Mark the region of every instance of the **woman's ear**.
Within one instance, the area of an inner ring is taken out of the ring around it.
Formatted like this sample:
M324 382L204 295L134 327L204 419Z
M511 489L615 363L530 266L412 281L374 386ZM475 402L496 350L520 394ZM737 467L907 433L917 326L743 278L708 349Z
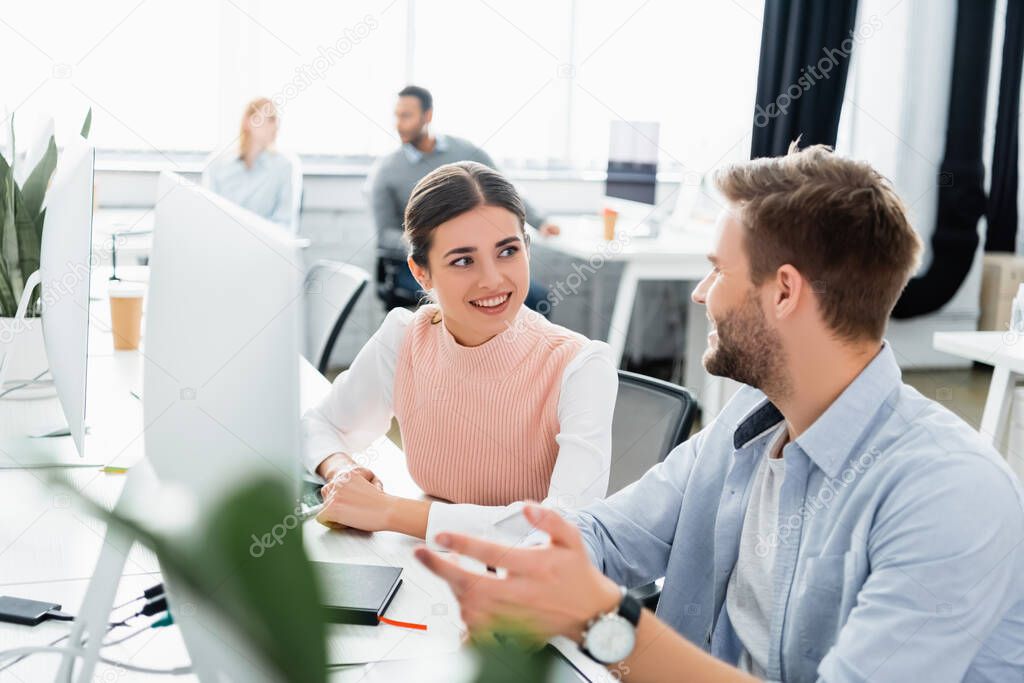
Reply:
M429 273L427 269L422 267L414 261L414 260L411 256L407 258L408 266L413 276L424 291L429 291L431 288L431 283Z

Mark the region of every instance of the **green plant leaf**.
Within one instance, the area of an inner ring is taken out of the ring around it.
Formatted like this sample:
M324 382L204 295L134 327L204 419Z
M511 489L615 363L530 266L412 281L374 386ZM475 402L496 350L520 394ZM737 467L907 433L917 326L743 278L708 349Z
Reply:
M32 219L39 214L44 200L45 194L57 163L57 149L54 137L50 136L47 149L42 158L26 179L21 190L24 197L25 206ZM27 278L30 273L22 273L23 277Z
M150 530L143 522L109 511L84 496L79 497L96 515L127 530L157 554L163 574L180 582L189 592L235 627L256 657L273 671L272 679L298 683L324 683L327 679L324 615L317 577L305 554L300 527L292 529L258 556L252 554L253 537L260 538L294 513L295 502L286 485L277 479L263 478L239 485L203 515L203 522L192 526L183 538L167 536ZM169 604L172 616L176 608L172 598ZM53 483L68 485L54 476Z
M13 191L14 185L13 172L4 157L0 154L0 315L7 317L13 316L16 311L18 298L8 263L16 263L16 255L10 252L13 248L16 252L16 243L14 235L14 210Z
M80 134L82 138L88 138L90 132L92 119L92 111L91 107L87 110L87 114L82 126Z
M15 297L7 266L3 259L0 259L0 317L13 317L17 309L17 298Z
M18 265L23 283L27 280L30 275L39 269L40 263L41 237L41 223L37 226L38 214L32 215L26 207L24 195L15 184L14 191L14 221L18 247ZM31 296L28 311L28 317L34 316L36 312L34 304L38 296L38 287Z
M207 562L211 581L224 595L224 608L244 630L255 648L264 654L277 671L281 680L304 682L326 681L325 615L317 577L305 554L301 530L297 528L287 534L280 545L272 546L256 558L251 551L255 539L266 534L294 513L296 502L283 483L269 479L254 484L226 497L220 510L215 513L207 530L205 542L196 548L198 555ZM212 562L208 551L212 546L221 549Z
M549 681L556 656L553 651L525 632L512 634L500 632L493 641L474 641L473 647L479 658L479 666L474 681L478 683L516 683L520 681Z

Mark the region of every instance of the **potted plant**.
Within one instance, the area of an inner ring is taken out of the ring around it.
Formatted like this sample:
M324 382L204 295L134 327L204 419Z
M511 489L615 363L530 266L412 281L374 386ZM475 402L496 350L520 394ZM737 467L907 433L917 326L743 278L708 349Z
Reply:
M45 195L58 161L58 153L54 136L50 135L37 163L26 174L17 169L13 115L11 116L9 159L0 154L0 392L18 387L37 379L48 370L40 320L40 290L32 284L40 263L40 247L45 218ZM91 109L80 132L87 138L91 124ZM22 163L32 162L35 155L28 154Z
M151 501L151 509L109 510L85 495L71 492L92 513L156 553L164 579L173 582L174 593L169 598L169 613L176 623L187 621L195 633L211 643L212 651L223 651L211 661L196 662L202 671L237 664L260 671L259 680L289 683L326 683L327 677L326 623L319 580L304 550L301 526L281 539L270 551L256 555L252 551L253 540L294 512L295 498L287 483L278 478L259 474L238 481L218 499L200 504L187 493ZM188 509L203 510L186 528L179 525L186 515L181 507L167 508L167 499ZM54 476L51 481L55 487L69 488L67 482Z

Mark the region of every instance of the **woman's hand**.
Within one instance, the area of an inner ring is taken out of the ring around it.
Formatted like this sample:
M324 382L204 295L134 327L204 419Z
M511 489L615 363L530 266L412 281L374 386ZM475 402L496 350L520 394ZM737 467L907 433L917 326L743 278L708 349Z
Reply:
M504 622L524 627L542 642L554 634L563 635L579 642L587 622L592 618L617 608L621 595L618 586L591 564L578 529L560 516L556 511L530 505L523 510L531 524L549 534L551 541L546 547L512 548L458 534L442 533L434 540L456 553L476 558L488 566L507 568L507 577L499 578L492 574L478 575L462 569L458 564L422 547L416 550L416 557L449 584L460 605L462 618L472 633L485 632Z
M337 475L320 490L325 503L324 507L316 517L320 523L332 528L343 528L348 527L368 531L377 531L387 529L388 517L393 497L384 493L381 482L371 470L360 466Z
M317 468L316 473L322 477L325 481L329 482L339 476L355 470L359 470L361 475L366 477L371 481L375 483L378 481L373 473L368 469L361 466L347 454L341 452L332 454L323 460Z

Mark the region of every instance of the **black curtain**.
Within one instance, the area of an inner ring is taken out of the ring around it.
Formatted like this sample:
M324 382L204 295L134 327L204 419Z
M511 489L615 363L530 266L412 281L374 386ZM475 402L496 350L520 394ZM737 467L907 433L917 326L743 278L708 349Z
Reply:
M857 0L766 0L764 12L751 153L751 158L784 155L792 141L800 137L801 147L813 144L835 145L853 42L852 33L856 16Z
M993 153L991 182L987 212L988 220L985 247L986 251L1014 252L1016 248L1016 235L1018 227L1018 208L1017 204L1020 95L1022 68L1024 57L1024 2L1020 0L1008 0L997 107L997 117Z
M977 225L986 208L982 148L995 0L959 0L957 10L956 33L944 157L937 180L939 186L937 219L932 239L932 261L927 272L909 282L893 312L893 318L903 319L931 313L938 310L952 299L969 272L978 246Z

